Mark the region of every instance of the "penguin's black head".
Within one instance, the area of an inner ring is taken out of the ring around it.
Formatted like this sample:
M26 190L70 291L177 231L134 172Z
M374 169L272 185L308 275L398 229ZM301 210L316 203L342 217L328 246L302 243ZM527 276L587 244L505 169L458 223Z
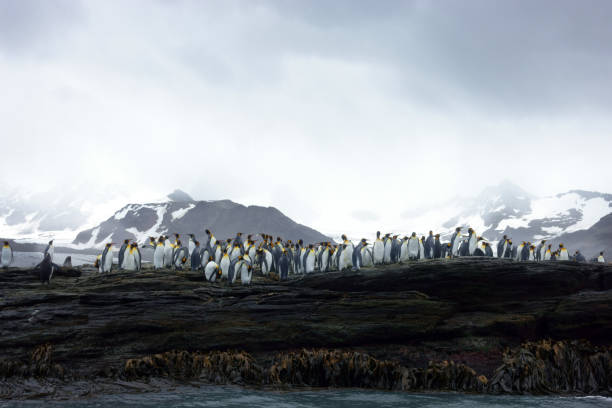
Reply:
M198 246L200 246L200 242L199 241L195 241L195 245Z
M433 235L433 231L430 230L429 233L429 235Z
M126 244L130 243L129 242L129 239L125 239L124 242Z
M53 240L50 240L49 243L49 245L52 245L53 244Z
M456 231L459 232L461 229L461 227L456 227Z
M210 235L210 231L211 230L207 229L205 231L206 234Z
M4 241L4 245L9 245L9 242L8 241Z
M601 255L603 256L604 252L605 251L601 251L600 254Z
M412 237L416 237L416 233L414 231L411 235Z

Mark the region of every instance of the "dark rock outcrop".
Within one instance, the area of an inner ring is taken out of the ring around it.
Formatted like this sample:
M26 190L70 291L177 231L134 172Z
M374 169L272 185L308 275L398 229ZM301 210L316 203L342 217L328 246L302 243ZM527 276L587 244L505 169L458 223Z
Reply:
M188 377L211 383L329 386L351 386L409 390L444 389L464 391L603 393L610 392L610 340L612 336L612 266L563 262L535 264L473 258L448 261L432 261L382 267L358 272L336 272L295 277L283 283L257 276L250 287L205 283L200 273L144 270L140 273L121 272L103 276L83 267L56 277L49 286L40 286L33 271L13 269L0 272L0 368L0 376L16 378L45 372L35 368L17 370L5 367L32 367L32 351L49 344L53 351L45 376L85 380L100 377L125 380L154 377L183 379Z

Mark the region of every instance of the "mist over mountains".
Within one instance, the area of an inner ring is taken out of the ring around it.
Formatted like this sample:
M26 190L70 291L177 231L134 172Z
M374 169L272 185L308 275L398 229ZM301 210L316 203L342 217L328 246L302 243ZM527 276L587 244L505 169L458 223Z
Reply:
M228 200L198 201L179 189L168 196L142 203L130 201L119 193L115 195L73 191L60 195L49 193L31 194L10 190L0 197L0 236L24 243L42 243L54 238L65 246L77 249L99 248L111 240L115 242L128 238L143 241L148 237L174 233L204 235L204 229L209 228L220 238L229 238L239 231L246 234L263 232L294 240L300 238L307 242L329 241L329 235L293 221L276 208L241 204ZM504 235L511 237L515 242L547 240L556 245L561 241L572 250L581 249L588 257L612 246L612 194L580 190L574 190L547 197L538 197L505 180L498 185L487 187L474 198L457 198L446 203L400 217L394 230L383 224L376 228L384 232L409 234L413 231L423 235L432 230L446 236L457 226L472 227L482 236L491 241L496 241ZM362 233L369 238L374 236L375 230ZM378 209L370 209L374 215ZM362 236L350 236L356 240Z

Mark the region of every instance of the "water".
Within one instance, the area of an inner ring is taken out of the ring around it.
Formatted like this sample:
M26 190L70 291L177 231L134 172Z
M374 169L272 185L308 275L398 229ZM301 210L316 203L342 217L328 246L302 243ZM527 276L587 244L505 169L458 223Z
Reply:
M26 268L35 266L43 260L43 254L40 252L22 252L14 251L14 261L11 267L21 267ZM67 256L71 256L73 266L79 266L85 264L93 264L97 256L93 255L74 253L62 253L56 252L52 260L61 267Z
M318 407L322 408L417 407L438 407L442 406L458 408L489 407L543 407L566 408L612 407L612 398L600 397L556 397L469 395L449 393L421 394L356 390L349 389L339 390L299 391L283 392L255 390L237 387L223 387L208 386L200 388L180 388L167 392L154 393L105 395L77 401L18 401L0 402L0 407L55 407L78 408L93 407L100 408L145 407L149 408L156 407L248 407L277 408L294 407L301 408Z

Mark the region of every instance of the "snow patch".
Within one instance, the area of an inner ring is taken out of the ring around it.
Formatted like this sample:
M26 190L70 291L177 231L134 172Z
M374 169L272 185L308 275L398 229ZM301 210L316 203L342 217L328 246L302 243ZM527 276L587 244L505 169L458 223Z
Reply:
M159 235L162 231L158 231L163 221L164 216L167 211L167 207L168 203L163 205L140 205L138 209L142 208L146 208L155 209L157 216L157 221L152 227L145 231L140 231L134 227L128 228L126 230L127 232L131 233L136 237L136 241L141 243L146 241L148 237L153 236Z
M188 207L181 209L175 211L171 213L172 219L172 221L174 221L181 218L189 211L195 207L195 205L193 204L189 204Z
M130 205L126 206L126 207L119 211L114 215L114 219L116 220L120 220L123 219L132 208L132 206Z

